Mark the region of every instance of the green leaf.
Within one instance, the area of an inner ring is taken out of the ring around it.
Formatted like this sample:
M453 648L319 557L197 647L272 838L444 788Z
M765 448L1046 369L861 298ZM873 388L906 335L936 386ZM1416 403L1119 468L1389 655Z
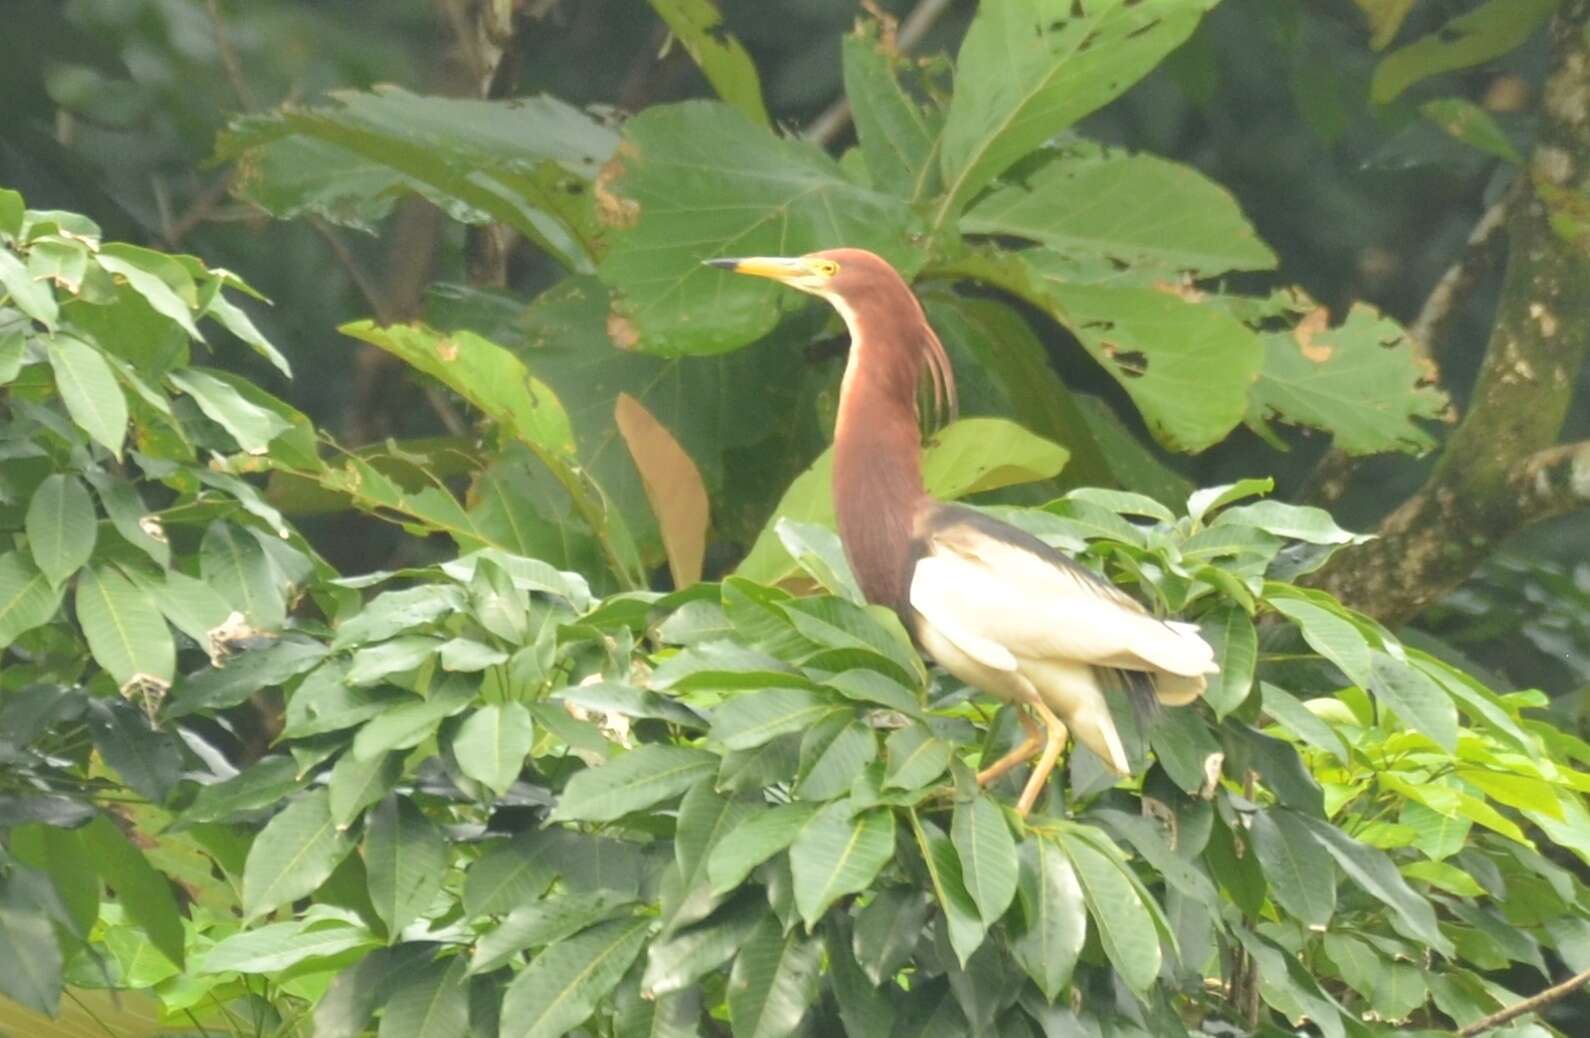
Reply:
M368 320L341 325L342 333L379 347L448 386L545 458L570 458L574 452L574 440L569 418L558 398L546 384L532 376L518 357L491 341L468 331L445 333L419 325L397 325L381 327Z
M24 263L8 249L0 249L0 285L12 305L53 332L59 315L59 311L52 287L47 281L37 279Z
M180 739L173 733L156 730L142 705L119 699L107 699L90 702L87 718L95 747L103 761L126 785L155 804L163 804L182 777L184 765Z
M1263 708L1270 718L1307 744L1331 754L1344 764L1349 762L1349 751L1341 735L1294 696L1273 684L1261 682Z
M640 952L652 920L643 917L600 923L576 936L553 945L540 954L509 984L503 1001L501 1038L560 1038L586 1019L614 988Z
M846 793L860 774L876 758L877 742L872 727L839 713L810 728L802 737L800 748L799 777L794 793L801 800L816 801L831 800Z
M393 939L425 911L442 888L447 866L447 843L442 834L408 797L389 795L370 813L364 845L364 856L371 902Z
M1158 442L1173 450L1196 451L1216 444L1241 422L1248 409L1249 390L1264 360L1259 339L1245 325L1213 306L1194 304L1173 293L1150 288L1076 284L1057 279L1041 253L1032 258L1045 277L1044 294L1054 302L1054 314L1131 397Z
M1063 468L1069 455L1064 448L1036 436L1012 421L994 418L965 418L939 431L923 449L922 462L926 490L938 498L952 500L971 494L1052 478ZM775 532L778 522L784 518L831 527L835 524L831 492L832 454L831 446L791 484L735 574L760 583L776 583L797 570Z
M714 780L709 778L697 783L684 797L679 807L674 840L674 854L678 869L680 897L667 917L667 930L672 931L707 916L717 905L720 896L712 889L707 864L712 850L747 817L759 813L764 806L748 798L730 798L722 796L714 789Z
M424 971L400 986L395 986L384 1005L378 1038L465 1038L469 1030L469 990L465 983L465 959L460 955L450 959L429 964Z
M259 330L247 313L226 298L218 284L213 291L203 314L213 317L235 336L264 358L283 375L288 378L292 377L291 368L287 360Z
M1069 982L1086 938L1087 920L1084 896L1075 871L1066 856L1050 841L1034 837L1024 840L1020 848L1019 892L1023 922L1022 928L1010 939L1012 955L1052 1003Z
M510 657L508 653L472 639L459 637L451 639L441 645L436 654L443 670L460 673L477 673L506 662Z
M94 488L113 526L124 540L143 551L164 571L170 564L170 548L161 529L137 488L127 479L113 475L101 469L85 471L85 477Z
M1256 811L1248 815L1251 836L1257 856L1276 902L1307 926L1321 928L1327 926L1335 910L1336 896L1336 872L1330 856L1292 812L1277 809Z
M1370 99L1377 104L1387 104L1412 85L1433 76L1486 63L1522 45L1558 6L1558 0L1488 0L1480 6L1454 18L1435 32L1388 54L1376 67L1370 89Z
M141 928L158 951L180 970L185 964L184 948L185 943L183 918L166 876L155 869L142 851L105 815L100 815L81 830L84 844L103 880L116 891L117 900L129 919Z
M1355 534L1340 527L1326 511L1317 507L1296 505L1274 500L1267 500L1226 509L1211 524L1211 529L1226 526L1244 526L1256 528L1284 538L1322 545L1341 545L1362 543L1370 539L1367 535Z
M874 987L887 983L911 959L921 939L930 903L920 890L897 887L886 887L875 894L872 899L856 916L852 944L855 960Z
M557 872L546 858L553 840L546 832L532 831L517 834L510 840L491 846L466 872L461 898L466 915L470 918L503 913L542 896Z
M1358 842L1329 823L1298 812L1290 813L1336 861L1347 875L1366 892L1394 910L1409 935L1425 942L1433 949L1450 956L1453 952L1451 943L1440 930L1431 904L1408 885L1389 858L1382 852Z
M275 816L255 837L248 853L243 872L242 905L245 916L253 920L282 905L313 892L322 884L353 847L351 839L335 823L331 815L328 792L322 788L300 797Z
M223 664L185 676L177 685L169 711L170 716L182 716L204 710L219 710L237 705L259 690L281 686L295 676L316 666L326 655L324 644L303 637L290 635L261 648L245 650L226 659ZM160 599L163 606L170 609L170 594ZM173 591L168 580L167 592Z
M87 488L78 477L55 472L43 480L34 491L26 513L25 527L34 561L54 586L60 586L64 580L85 564L92 553L97 533L96 513Z
M737 955L729 977L727 999L733 1038L783 1038L796 1032L818 993L822 944L819 939L802 937L797 930L784 935L775 916L767 915L758 925Z
M1444 688L1419 669L1384 652L1375 651L1372 657L1369 689L1394 711L1404 724L1424 734L1449 752L1456 752L1459 731L1456 706Z
M111 676L120 687L151 680L163 688L168 687L175 673L175 650L170 631L156 606L146 593L133 585L117 569L96 566L85 570L78 580L75 599L77 617L94 658Z
M648 960L641 982L643 997L651 998L685 990L702 977L727 963L744 944L759 922L769 915L766 898L760 890L748 890L740 894L706 920L653 941L648 950Z
M938 170L935 156L938 128L930 124L929 116L902 88L895 72L895 59L872 31L870 23L862 22L857 32L843 38L842 64L846 97L850 103L862 154L873 186L915 201L924 200L938 185Z
M414 95L390 85L369 92L335 91L332 104L319 107L289 106L272 116L239 121L217 141L217 159L239 159L255 175L239 178L242 195L285 219L306 211L364 229L385 215L400 191L420 192L456 219L471 223L501 222L522 233L571 270L589 270L594 237L587 182L612 153L618 138L595 118L566 103L543 96L494 101Z
M26 212L25 202L19 192L8 189L0 189L0 234L15 237L21 233Z
M1097 926L1101 943L1112 964L1130 988L1139 993L1146 992L1158 976L1161 960L1161 948L1153 917L1145 906L1136 887L1128 878L1122 865L1103 854L1086 841L1063 831L1057 837L1058 845L1070 861L1083 892L1089 912Z
M282 433L292 428L291 423L274 412L250 402L231 385L197 368L188 368L167 374L168 381L191 397L205 415L225 429L245 453L256 455L267 454L270 442Z
M111 242L102 246L95 257L96 263L107 272L125 280L128 286L145 300L155 312L180 326L195 340L205 341L194 322L192 310L197 303L197 292L192 276L184 266L172 257L155 251L120 242Z
M242 612L251 625L264 630L278 630L285 621L286 605L276 572L260 543L244 528L223 520L216 520L207 527L200 545L199 561L201 577L234 608Z
M962 879L984 922L991 925L999 920L1014 898L1017 886L1018 861L1015 844L1001 810L989 796L981 795L956 803L951 828L951 837L961 863Z
M361 728L355 737L351 752L354 757L363 761L371 761L394 749L407 749L417 745L432 734L443 719L455 715L467 707L475 699L475 689L465 681L457 680L434 688L426 699L409 699L383 710Z
M648 808L675 797L717 769L718 759L714 754L681 746L647 745L626 753L599 767L585 769L570 779L551 815L550 820L611 821L630 813Z
M979 7L963 41L957 61L956 89L947 114L940 157L947 190L936 225L941 225L1006 169L1050 138L1122 93L1191 35L1204 13L1216 0L1146 0L1140 3L1093 2L1085 5L1066 0L1011 0Z
M128 413L126 400L109 365L96 349L69 335L57 334L46 339L46 353L55 374L56 386L74 422L119 459L125 437Z
M984 942L986 935L986 927L963 881L960 859L950 838L930 823L922 822L913 811L911 815L916 841L929 875L930 883L943 915L951 946L962 968Z
M331 647L338 649L384 640L463 610L465 606L463 597L456 588L432 584L381 593L365 604L363 608L338 625Z
M1219 511L1232 503L1256 495L1261 496L1274 491L1274 480L1268 477L1243 479L1231 484L1200 489L1192 493L1187 500L1186 509L1189 518L1196 523L1204 521L1205 517Z
M835 711L835 704L816 693L800 688L771 688L764 691L739 695L725 701L713 711L710 738L730 750L741 750L754 748L781 734L809 729L819 720Z
M740 43L725 30L718 7L710 0L649 0L652 6L706 77L718 96L756 123L766 125L770 121L763 102L759 78L754 63Z
M707 871L715 893L724 894L740 885L754 868L789 846L816 814L816 805L805 803L788 803L755 813L743 821L713 847L707 857Z
M514 954L525 948L538 947L560 940L599 922L631 899L615 891L598 891L560 894L515 907L499 926L479 937L471 954L469 972L487 973L507 964Z
M49 916L30 890L26 889L22 871L13 867L0 877L0 993L22 1005L48 1016L57 1014L62 990L62 956ZM1 246L0 256L10 256Z
M1328 315L1320 310L1318 323L1306 317L1292 331L1261 334L1264 362L1252 390L1252 409L1261 417L1274 416L1332 434L1334 446L1356 456L1392 450L1419 454L1434 446L1434 439L1414 421L1440 419L1449 402L1408 342L1403 327L1366 304L1354 304L1345 321L1336 328L1323 327Z
M1058 153L1017 185L999 188L980 199L959 221L964 232L1022 238L1088 259L1103 258L1137 267L1162 268L1168 282L1184 269L1203 279L1233 270L1270 269L1277 258L1259 239L1231 194L1191 167L1151 156L1087 148ZM1131 199L1130 204L1117 204L1115 199Z
M351 752L344 752L332 768L327 787L331 816L339 831L348 829L367 807L381 800L395 787L403 769L403 754L396 752L383 754L367 759L361 759Z
M827 805L801 829L789 849L796 905L809 933L824 913L839 897L865 890L894 854L895 823L893 813L885 808L856 812L847 801Z
M312 925L301 919L269 924L234 934L214 944L194 971L200 974L232 972L251 973L273 973L288 969L309 959L329 957L356 948L375 944L374 939L367 930L340 922Z
M1221 672L1209 677L1209 684L1204 697L1220 719L1240 707L1251 693L1258 656L1257 632L1247 613L1240 606L1228 605L1216 609L1200 618L1199 625L1202 635L1215 651L1215 658Z
M1299 599L1278 598L1270 600L1269 604L1294 622L1308 645L1326 659L1333 663L1356 685L1367 688L1371 683L1372 652L1364 636L1354 625L1321 607Z
M505 793L517 777L530 750L534 734L531 716L527 708L520 702L485 705L465 719L452 739L452 749L461 771L499 795Z
M1515 164L1522 164L1523 160L1514 144L1487 110L1460 96L1427 101L1419 107L1420 114L1451 136L1481 151Z
M934 736L925 724L912 724L891 733L884 743L887 766L884 782L884 789L916 790L932 781L942 774L953 754L953 746Z
M848 182L836 163L811 142L778 138L731 107L710 102L690 101L651 107L625 124L626 145L612 175L600 183L602 218L610 226L609 248L599 273L615 293L609 333L621 344L664 355L718 353L744 345L773 329L781 312L807 305L798 294L768 282L701 266L703 260L728 255L792 255L844 245L876 251L910 275L920 262L905 241L913 217L905 201Z
M201 787L191 804L181 813L182 822L199 823L229 820L233 815L274 805L306 784L307 776L299 774L297 765L289 755L274 754L260 759L229 779Z
M36 569L29 556L19 550L0 555L0 650L22 634L50 620L59 608L63 591L52 586L48 578Z

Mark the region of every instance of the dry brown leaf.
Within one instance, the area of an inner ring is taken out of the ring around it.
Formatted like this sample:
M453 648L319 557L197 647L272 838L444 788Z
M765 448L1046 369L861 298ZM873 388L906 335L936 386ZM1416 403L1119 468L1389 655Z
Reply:
M695 463L668 430L637 399L620 392L615 407L615 421L642 479L645 495L658 521L675 586L682 589L701 580L709 515L708 494Z
M1316 336L1328 329L1330 317L1329 309L1322 306L1306 314L1293 329L1293 336L1305 358L1317 363L1323 363L1329 360L1333 353L1332 347L1325 343L1315 341Z

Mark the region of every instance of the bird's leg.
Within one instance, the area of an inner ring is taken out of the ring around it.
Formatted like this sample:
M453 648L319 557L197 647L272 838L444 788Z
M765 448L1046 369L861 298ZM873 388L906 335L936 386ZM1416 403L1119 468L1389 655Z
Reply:
M979 785L985 785L997 779L1013 768L1029 759L1038 753L1043 743L1044 737L1037 724L1019 702L1015 707L1017 715L1026 733L1025 739L1005 755L976 775Z
M1025 817L1034 805L1057 761L1068 735L1065 725L1041 699L1033 704L1042 718L1047 729L1047 739L1041 756L1026 784L1017 805L1018 814Z

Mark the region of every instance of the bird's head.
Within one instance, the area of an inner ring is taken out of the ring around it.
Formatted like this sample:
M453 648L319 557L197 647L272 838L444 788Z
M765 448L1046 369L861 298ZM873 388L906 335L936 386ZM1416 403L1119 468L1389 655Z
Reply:
M753 257L710 259L705 264L738 273L767 278L838 304L876 294L880 288L909 291L900 275L882 258L865 250L850 248L836 248L794 257Z

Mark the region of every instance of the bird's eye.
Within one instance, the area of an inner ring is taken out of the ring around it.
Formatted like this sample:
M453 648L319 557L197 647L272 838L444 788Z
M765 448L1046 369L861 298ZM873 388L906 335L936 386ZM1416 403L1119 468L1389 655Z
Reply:
M816 265L817 271L824 277L830 278L836 275L839 270L839 266L836 262L828 260L821 260Z

